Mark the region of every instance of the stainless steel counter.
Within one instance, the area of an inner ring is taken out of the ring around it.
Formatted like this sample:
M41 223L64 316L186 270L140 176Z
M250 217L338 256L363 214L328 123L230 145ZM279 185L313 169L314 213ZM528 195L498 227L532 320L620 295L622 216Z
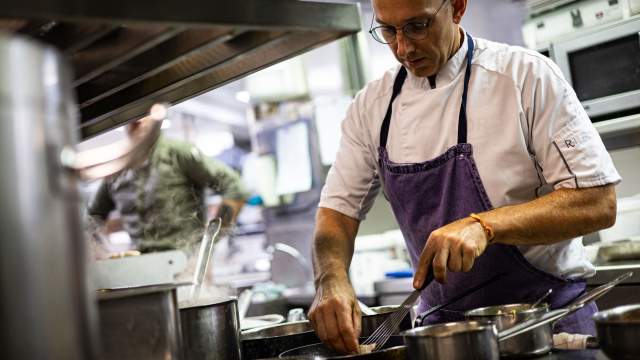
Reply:
M633 276L626 280L616 287L609 293L596 302L600 310L609 309L618 306L635 303L640 303L640 261L627 261L625 262L615 262L600 264L596 265L596 275L588 279L587 283L588 289L604 284L625 273L631 271L633 272Z

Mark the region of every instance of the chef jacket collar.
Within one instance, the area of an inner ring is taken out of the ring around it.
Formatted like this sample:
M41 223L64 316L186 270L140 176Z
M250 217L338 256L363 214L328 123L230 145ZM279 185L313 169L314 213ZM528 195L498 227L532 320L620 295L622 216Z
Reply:
M458 50L436 75L436 88L445 86L453 81L464 69L467 51L467 41L466 31L461 27L463 35L462 33L463 42ZM414 75L409 71L408 72L407 83L416 88L431 89L431 86L427 77L418 77Z

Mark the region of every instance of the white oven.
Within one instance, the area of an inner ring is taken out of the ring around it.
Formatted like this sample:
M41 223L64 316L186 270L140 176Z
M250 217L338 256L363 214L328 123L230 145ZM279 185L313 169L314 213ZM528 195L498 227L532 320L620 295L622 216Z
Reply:
M621 22L559 42L553 43L553 58L575 90L583 105L594 122L607 119L631 114L640 113L640 17L626 21Z

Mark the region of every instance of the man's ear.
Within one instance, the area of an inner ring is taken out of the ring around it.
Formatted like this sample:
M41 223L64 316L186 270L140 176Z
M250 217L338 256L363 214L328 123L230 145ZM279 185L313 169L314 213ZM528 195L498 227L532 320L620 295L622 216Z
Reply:
M462 21L461 20L465 13L467 4L467 0L450 0L453 8L453 19L454 23L458 24Z

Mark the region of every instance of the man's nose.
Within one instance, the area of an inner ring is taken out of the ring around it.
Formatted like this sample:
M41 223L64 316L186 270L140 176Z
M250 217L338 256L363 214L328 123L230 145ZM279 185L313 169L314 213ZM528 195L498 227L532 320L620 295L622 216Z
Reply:
M406 58L407 54L411 53L414 49L414 48L413 44L410 39L408 39L401 29L400 31L397 31L396 35L397 53L400 58Z

